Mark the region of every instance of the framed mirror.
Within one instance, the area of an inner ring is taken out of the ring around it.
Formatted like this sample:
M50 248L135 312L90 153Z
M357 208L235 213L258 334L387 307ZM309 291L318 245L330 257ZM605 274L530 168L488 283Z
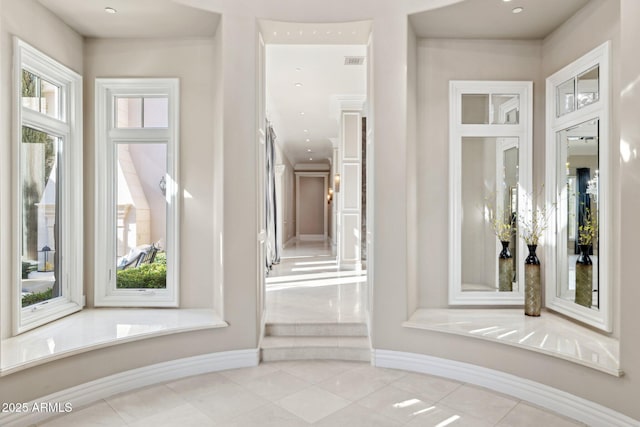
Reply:
M450 86L450 189L449 305L518 305L523 303L524 262L518 262L524 252L524 242L518 237L517 220L521 195L531 191L531 98L532 82L451 81Z
M611 332L611 324L609 274L608 209L610 196L608 190L609 168L609 69L609 44L606 43L551 76L547 80L547 115L546 162L547 205L554 207L555 213L548 230L546 248L546 259L550 260L546 270L546 306L590 325Z

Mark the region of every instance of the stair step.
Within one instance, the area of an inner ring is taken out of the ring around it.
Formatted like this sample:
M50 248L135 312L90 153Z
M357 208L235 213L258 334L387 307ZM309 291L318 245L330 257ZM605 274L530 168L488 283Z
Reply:
M270 336L319 336L323 337L328 336L367 336L368 332L366 323L337 323L267 323L265 335Z
M370 361L370 347L368 337L338 336L268 336L263 339L262 345L261 356L263 361L272 361L312 359L325 359L359 361Z

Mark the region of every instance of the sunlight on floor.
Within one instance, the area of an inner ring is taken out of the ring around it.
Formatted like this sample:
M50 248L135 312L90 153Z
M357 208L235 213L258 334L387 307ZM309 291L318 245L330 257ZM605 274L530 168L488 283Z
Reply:
M365 322L367 291L367 279L366 270L357 271L340 269L329 245L323 242L298 242L292 247L284 249L280 264L274 266L266 279L266 318L268 323L329 322Z

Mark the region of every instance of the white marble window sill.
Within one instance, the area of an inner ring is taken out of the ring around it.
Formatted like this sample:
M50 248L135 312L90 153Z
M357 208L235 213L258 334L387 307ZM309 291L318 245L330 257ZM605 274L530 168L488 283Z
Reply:
M15 372L65 357L101 348L164 335L206 329L225 327L229 325L212 309L138 309L99 308L95 309L86 309L17 336L1 341L0 376L4 376Z
M592 368L616 376L622 376L619 360L619 341L572 322L545 310L540 317L529 317L524 315L522 309L419 309L402 325L406 327L448 333L501 343L556 357Z

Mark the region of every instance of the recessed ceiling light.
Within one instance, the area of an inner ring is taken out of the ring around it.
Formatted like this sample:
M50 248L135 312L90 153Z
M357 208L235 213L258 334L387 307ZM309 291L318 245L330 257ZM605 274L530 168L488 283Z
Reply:
M310 157L309 160L312 161L314 159Z
M331 33L330 29L329 31L328 29L326 32L327 35L330 35Z
M296 70L298 72L299 72L303 69L300 67L296 67L295 71Z
M313 30L312 34L315 35L317 34L317 30Z
M309 148L308 147L307 152L311 152L313 151Z
M342 35L342 31L338 31L338 35Z
M518 14L524 11L524 8L522 7L517 7L513 9L512 8L512 13L517 14Z
M105 7L105 9L104 9L106 13L113 14L117 13L117 10L111 7Z
M308 129L304 129L303 131L304 133L308 133L309 132Z
M513 0L511 0L503 0L503 2L509 2Z
M275 36L277 36L277 31L274 31L273 34Z
M310 139L308 138L307 137L306 142L310 142Z
M287 33L287 36L289 36L291 35L290 31L287 31L286 35Z
M297 87L301 87L304 85L300 82L296 82L295 85Z
M304 110L303 112L302 110L300 113L301 116L304 116L305 114Z

